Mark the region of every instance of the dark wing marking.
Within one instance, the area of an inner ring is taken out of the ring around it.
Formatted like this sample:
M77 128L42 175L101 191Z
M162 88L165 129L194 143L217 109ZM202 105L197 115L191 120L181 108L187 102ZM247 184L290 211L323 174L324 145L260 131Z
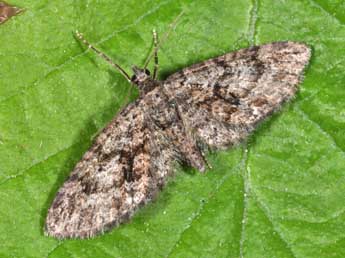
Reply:
M310 48L302 43L286 42L277 42L275 43L252 47L223 55L189 67L168 77L164 84L164 89L170 97L175 99L194 132L204 143L217 148L227 147L245 138L255 127L262 120L280 107L282 103L292 98L297 90L297 86L302 77L303 70L308 63L311 53Z
M173 160L171 146L167 139L158 130L154 131L148 124L145 116L147 97L140 99L126 107L103 131L97 138L93 146L76 166L67 180L57 194L48 212L45 229L47 234L60 238L86 238L107 230L130 218L139 207L154 198L157 192L164 184L167 177L170 172Z

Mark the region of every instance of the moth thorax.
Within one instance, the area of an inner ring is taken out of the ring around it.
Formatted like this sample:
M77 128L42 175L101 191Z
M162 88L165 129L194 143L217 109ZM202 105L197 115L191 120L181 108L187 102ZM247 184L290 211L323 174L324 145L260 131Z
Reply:
M134 73L134 74L131 79L131 82L136 85L139 89L141 94L145 94L155 88L157 83L152 79L150 75L150 71L147 69L138 68L137 66L133 66L132 69Z

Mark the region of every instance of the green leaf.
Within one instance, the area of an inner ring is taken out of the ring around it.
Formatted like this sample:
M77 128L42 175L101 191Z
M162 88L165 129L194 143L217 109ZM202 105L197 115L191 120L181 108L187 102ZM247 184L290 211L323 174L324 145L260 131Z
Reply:
M22 15L14 17L0 27L0 257L233 257L345 257L345 215L344 210L345 172L345 85L345 6L342 0L278 1L274 0L178 1L75 1L24 1L12 0L11 4L27 9ZM297 97L269 120L244 144L226 151L208 155L213 169L205 174L194 173L187 169L179 169L157 200L141 210L130 222L101 236L88 240L57 240L43 235L43 227L46 214L55 194L73 167L90 145L94 136L107 124L120 108L136 98L137 94L121 75L93 53L87 51L72 34L77 28L88 39L119 63L129 72L132 64L142 65L152 45L151 31L154 27L160 35L169 30L169 25L183 9L184 14L160 50L160 76L163 80L168 74L197 62L250 45L283 40L304 41L313 48L312 59Z

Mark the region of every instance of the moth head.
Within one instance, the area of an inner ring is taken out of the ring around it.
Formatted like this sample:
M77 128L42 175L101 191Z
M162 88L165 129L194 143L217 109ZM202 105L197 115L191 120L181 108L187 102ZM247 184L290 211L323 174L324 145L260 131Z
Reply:
M131 77L131 81L135 84L140 84L146 81L151 78L150 75L150 71L147 69L143 69L136 66L133 66L132 69L134 73L135 74Z

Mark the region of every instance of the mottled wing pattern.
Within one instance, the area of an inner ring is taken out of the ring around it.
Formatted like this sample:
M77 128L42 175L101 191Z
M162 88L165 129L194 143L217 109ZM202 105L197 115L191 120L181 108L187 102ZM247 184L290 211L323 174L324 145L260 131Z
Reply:
M107 230L130 218L139 207L152 199L158 190L163 186L170 171L173 159L170 142L163 136L160 130L153 130L152 125L146 115L151 112L147 105L155 94L159 94L159 88L149 94L126 107L100 134L91 148L76 166L67 180L57 194L48 213L46 221L46 234L61 238L70 238L76 237L81 238L90 237L96 234Z
M103 131L97 138L94 144L77 165L56 196L48 212L46 223L46 233L59 238L80 238L91 237L129 219L140 206L153 199L159 189L163 187L175 161L183 162L202 171L206 170L207 163L200 147L202 143L215 148L223 148L236 143L245 138L256 126L262 120L294 96L302 76L303 70L310 58L310 50L305 44L290 42L278 42L257 47L253 47L224 55L190 67L172 75L164 83L150 79L142 81L138 86L141 91L141 97L135 102L127 106Z
M293 97L297 90L297 86L303 76L303 70L308 63L311 53L310 48L304 44L292 42L278 42L269 44L247 48L196 64L172 75L164 82L164 90L177 101L185 120L189 122L189 127L201 141L212 147L223 148L236 143L245 138L255 127L261 121L278 108L285 102Z

